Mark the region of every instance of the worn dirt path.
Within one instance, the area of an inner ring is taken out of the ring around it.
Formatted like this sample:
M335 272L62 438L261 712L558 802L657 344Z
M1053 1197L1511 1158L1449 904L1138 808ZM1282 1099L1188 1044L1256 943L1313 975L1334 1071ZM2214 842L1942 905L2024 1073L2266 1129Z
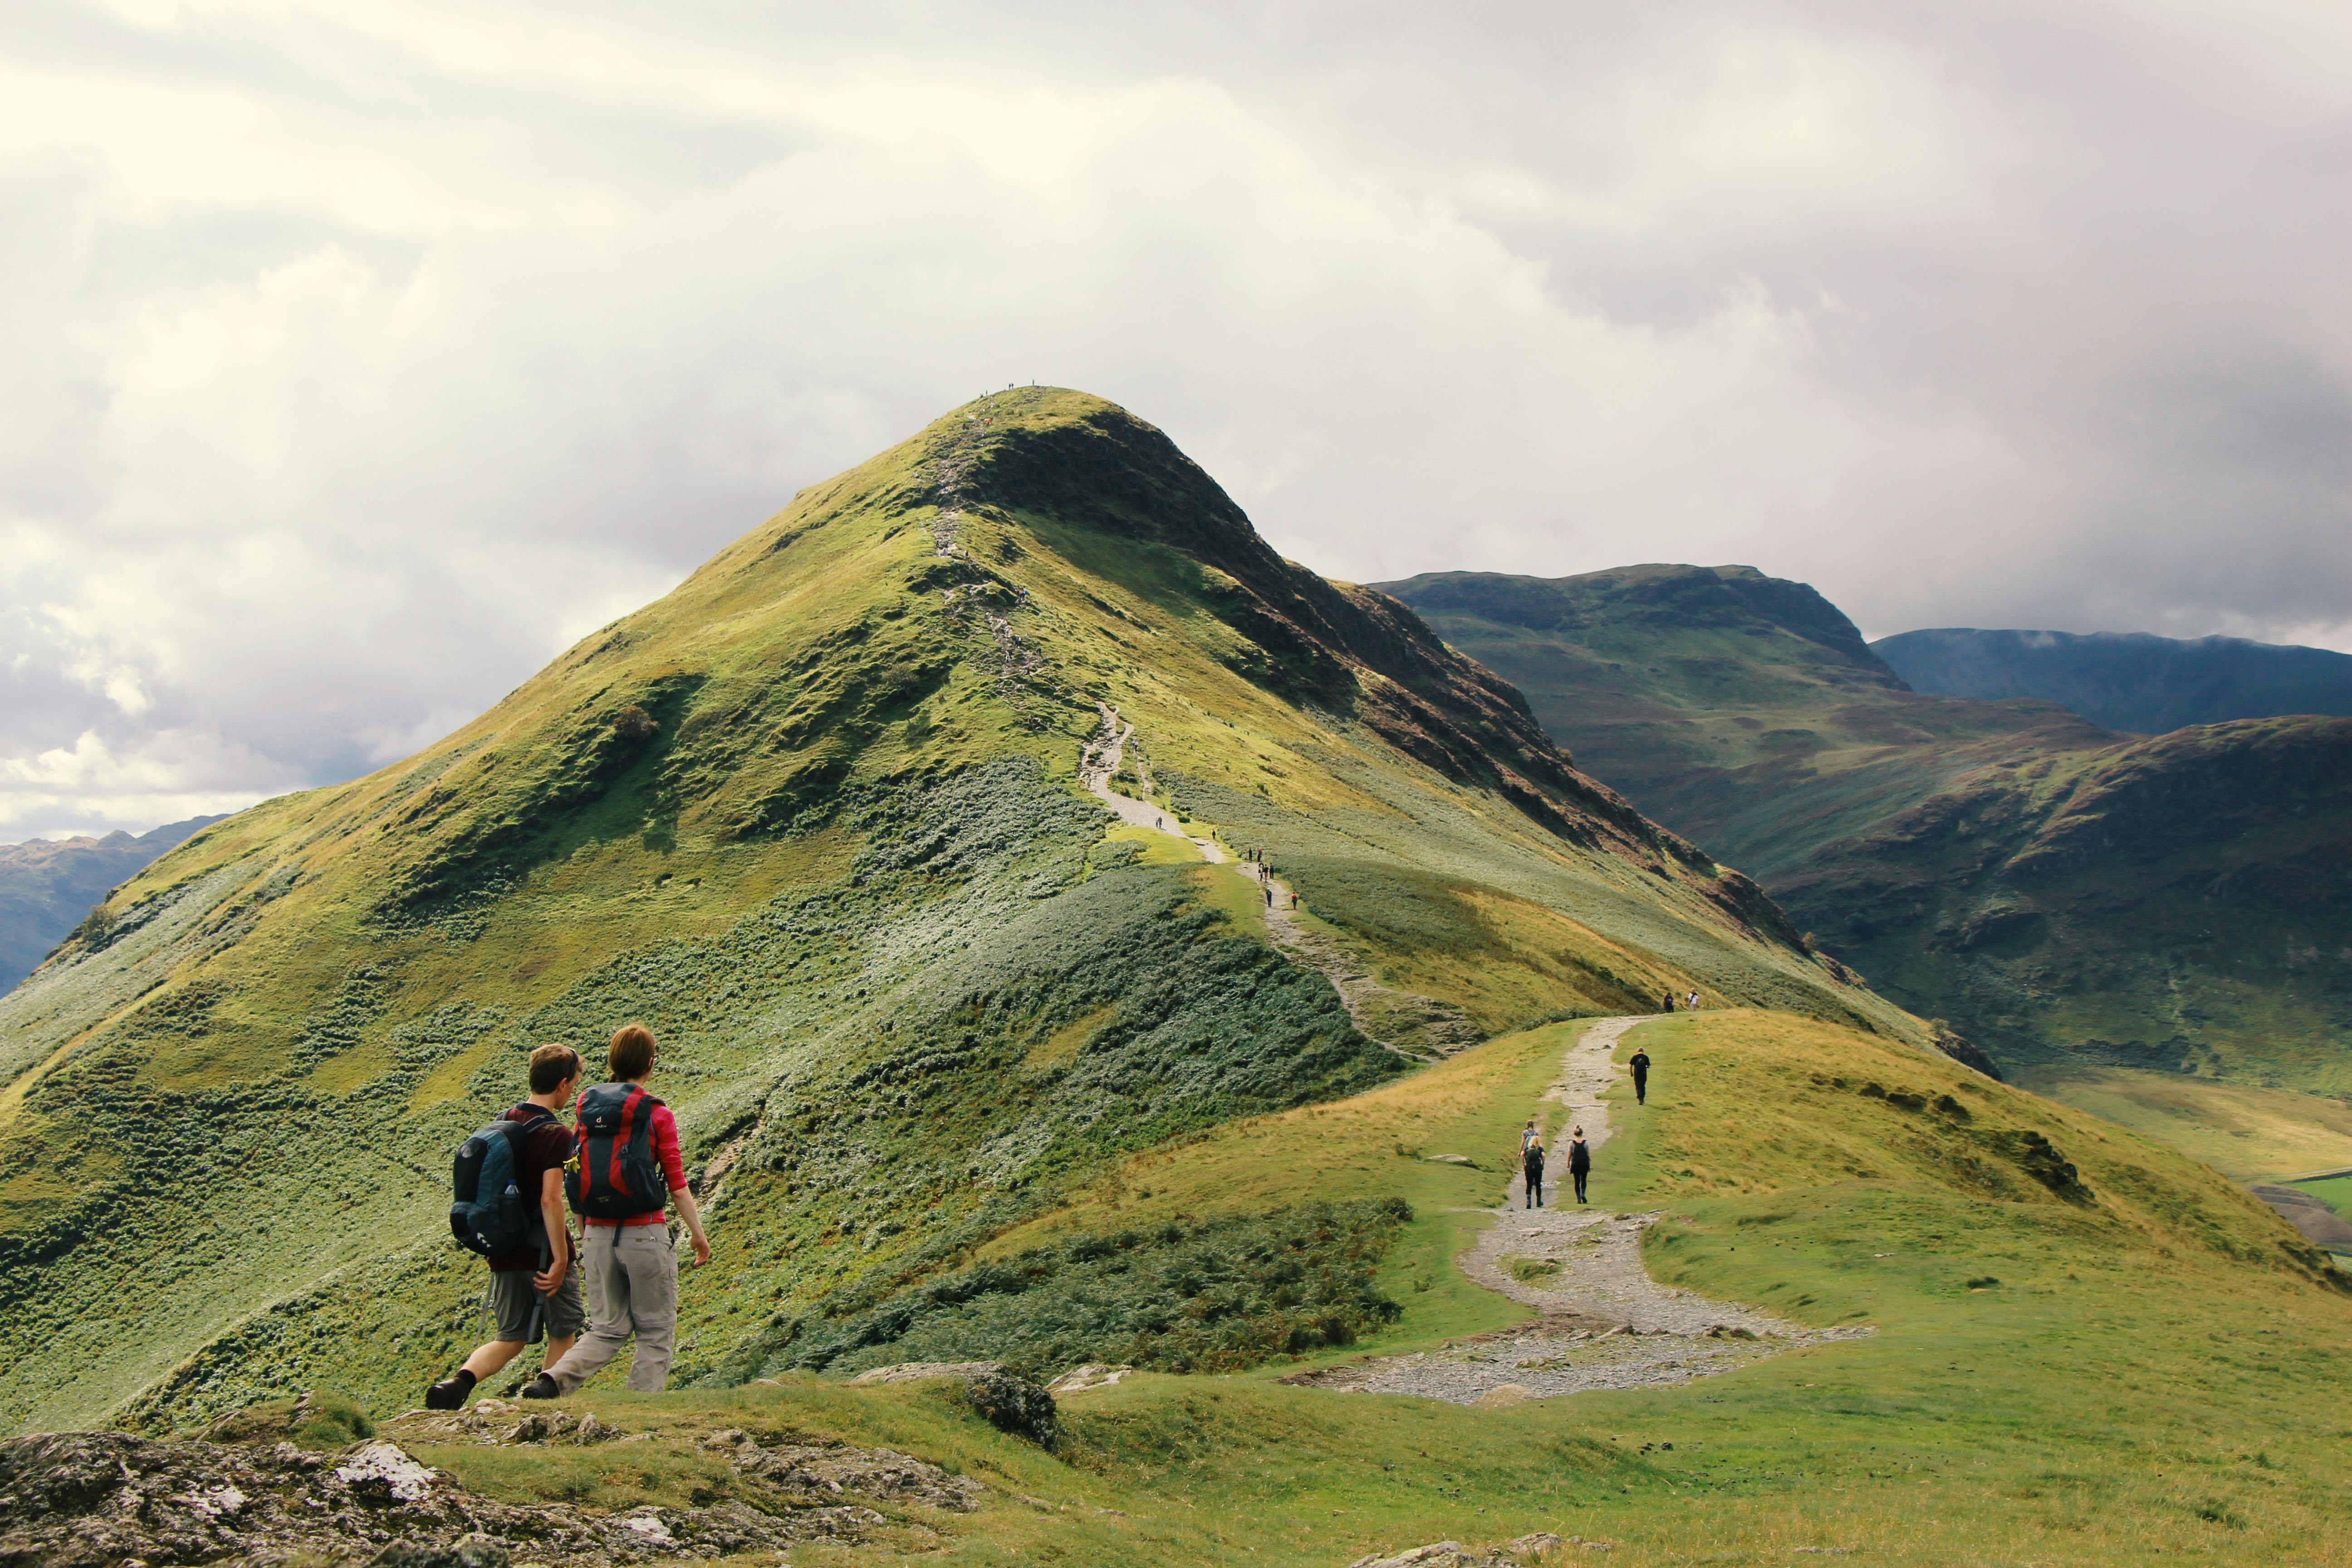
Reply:
M1082 753L1078 773L1083 785L1125 821L1187 842L1210 863L1229 864L1261 896L1270 937L1293 960L1322 973L1332 982L1358 1030L1393 1053L1421 1061L1435 1060L1482 1041L1484 1034L1459 1008L1438 999L1387 987L1367 973L1352 952L1297 919L1293 888L1263 866L1236 858L1213 839L1185 835L1162 807L1122 795L1111 787L1135 729L1111 704L1101 703L1102 727ZM1147 795L1154 786L1139 758L1136 771Z
M1623 1033L1645 1017L1602 1019L1586 1027L1564 1056L1559 1075L1546 1094L1547 1207L1527 1209L1523 1177L1513 1175L1507 1205L1457 1264L1474 1282L1542 1312L1537 1321L1410 1356L1371 1358L1284 1380L1347 1391L1411 1394L1461 1404L1505 1404L1593 1389L1674 1384L1726 1371L1798 1346L1866 1336L1869 1327L1811 1330L1750 1308L1724 1303L1652 1281L1641 1258L1640 1236L1662 1213L1623 1214L1574 1203L1567 1167L1570 1128L1581 1124L1598 1168L1611 1134L1611 1108L1601 1100L1618 1072L1611 1058ZM1555 1268L1523 1281L1508 1271L1513 1258Z

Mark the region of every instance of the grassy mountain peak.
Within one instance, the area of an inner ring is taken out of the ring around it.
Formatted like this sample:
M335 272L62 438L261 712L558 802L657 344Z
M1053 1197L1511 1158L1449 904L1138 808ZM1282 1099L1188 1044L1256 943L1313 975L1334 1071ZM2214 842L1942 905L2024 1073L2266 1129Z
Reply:
M654 604L584 638L476 720L405 763L217 822L116 891L105 918L0 1003L0 1136L12 1174L0 1208L0 1341L23 1373L0 1394L0 1423L17 1428L116 1415L164 1426L314 1384L396 1404L472 1337L479 1270L440 1238L448 1149L515 1097L523 1054L550 1039L597 1055L615 1023L642 1016L664 1042L657 1089L678 1110L721 1257L688 1283L678 1377L739 1382L915 1289L1125 1154L1252 1114L1350 1093L1410 1069L1411 1017L1369 1038L1329 977L1357 971L1492 1034L1549 1017L1646 1008L1666 989L1796 1012L1921 1045L1924 1028L1809 950L1761 892L1572 767L1509 687L1446 647L1395 600L1281 562L1213 481L1150 425L1083 393L1025 388L981 399L794 500ZM1259 849L1304 900L1293 944L1276 942L1259 889L1176 835L1119 822L1076 778L1114 718L1135 728L1118 784L1201 838ZM1233 1345L1287 1341L1301 1308L1235 1306Z

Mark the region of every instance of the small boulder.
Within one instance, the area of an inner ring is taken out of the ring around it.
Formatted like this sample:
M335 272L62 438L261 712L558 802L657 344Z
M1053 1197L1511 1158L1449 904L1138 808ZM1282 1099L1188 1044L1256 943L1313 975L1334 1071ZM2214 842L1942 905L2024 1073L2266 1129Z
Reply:
M869 1386L911 1381L940 1379L961 1382L963 1401L1001 1430L1029 1438L1045 1447L1052 1447L1058 1435L1057 1413L1053 1395L1045 1388L993 1362L899 1363L870 1370L849 1380L850 1386Z
M1046 1392L1057 1397L1117 1384L1135 1369L1125 1365L1104 1365L1089 1363L1068 1370L1045 1385Z
M1506 1543L1502 1550L1508 1554L1517 1557L1528 1557L1560 1549L1566 1543L1559 1535L1547 1531L1538 1531L1522 1536Z

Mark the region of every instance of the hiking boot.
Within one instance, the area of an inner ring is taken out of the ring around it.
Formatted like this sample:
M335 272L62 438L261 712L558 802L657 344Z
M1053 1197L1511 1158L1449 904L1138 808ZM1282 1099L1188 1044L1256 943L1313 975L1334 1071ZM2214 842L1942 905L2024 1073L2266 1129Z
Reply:
M549 1373L542 1372L522 1389L520 1397L526 1399L553 1399L561 1396L562 1389L556 1381Z
M461 1373L430 1385L425 1395L426 1409L453 1411L462 1409L476 1384L476 1379Z

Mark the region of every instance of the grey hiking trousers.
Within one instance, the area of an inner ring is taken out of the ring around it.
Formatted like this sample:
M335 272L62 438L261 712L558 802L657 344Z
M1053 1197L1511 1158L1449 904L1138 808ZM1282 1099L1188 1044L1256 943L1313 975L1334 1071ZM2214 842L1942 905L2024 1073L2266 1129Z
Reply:
M563 1394L571 1394L620 1354L634 1331L636 1346L626 1387L636 1392L658 1392L665 1387L675 1344L677 1294L677 1265L668 1226L659 1223L631 1226L587 1226L582 1251L590 1318L590 1330L550 1372Z

